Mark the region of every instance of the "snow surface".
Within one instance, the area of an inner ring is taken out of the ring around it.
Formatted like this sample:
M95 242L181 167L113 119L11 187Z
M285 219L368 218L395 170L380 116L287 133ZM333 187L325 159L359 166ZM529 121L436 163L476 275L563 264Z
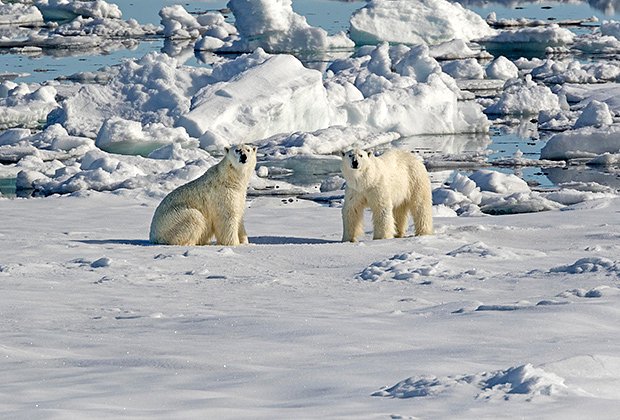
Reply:
M381 42L395 42L407 44L417 44L424 43L433 45L456 39L468 41L492 35L494 32L480 16L457 3L452 3L445 0L424 0L416 2L411 2L404 0L391 1L371 0L368 4L356 12L351 19L350 36L358 45L375 44Z
M596 206L567 213L559 212L480 218L436 218L435 236L373 242L368 235L360 244L340 244L340 209L297 200L263 197L251 199L246 216L251 245L236 248L151 246L147 242L148 222L159 200L140 193L91 193L79 196L24 200L0 200L2 248L0 261L3 380L3 412L13 418L94 415L99 418L276 417L349 418L394 416L484 418L523 416L533 418L582 417L613 418L617 412L620 363L618 358L619 250L618 199L604 199ZM378 277L367 277L371 266Z

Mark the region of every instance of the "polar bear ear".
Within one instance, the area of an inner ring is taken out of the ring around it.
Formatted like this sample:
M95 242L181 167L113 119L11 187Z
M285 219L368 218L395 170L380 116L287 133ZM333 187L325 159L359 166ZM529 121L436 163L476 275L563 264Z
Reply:
M257 146L253 146L252 148L253 152L257 152Z
M346 150L345 152L344 150L340 152L340 153L343 158L346 154Z
M372 155L372 152L371 151L367 151L368 158L369 157L373 156Z
M224 149L226 154L230 151L230 148L229 147L225 147Z

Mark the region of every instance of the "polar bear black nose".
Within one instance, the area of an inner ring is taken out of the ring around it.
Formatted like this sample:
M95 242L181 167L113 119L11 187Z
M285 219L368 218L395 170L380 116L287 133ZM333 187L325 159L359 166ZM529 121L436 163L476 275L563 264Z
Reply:
M357 169L359 166L359 165L358 161L354 159L353 161L352 159L351 165L353 169Z
M247 161L247 157L246 155L242 153L239 158L240 162L241 163L245 163Z

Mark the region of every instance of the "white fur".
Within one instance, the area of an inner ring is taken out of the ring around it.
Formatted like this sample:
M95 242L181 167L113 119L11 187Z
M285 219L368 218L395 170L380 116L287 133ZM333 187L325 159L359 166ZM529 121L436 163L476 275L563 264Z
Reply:
M229 149L220 162L207 170L201 177L177 188L167 195L157 208L154 214L150 230L150 241L157 244L180 245L190 246L210 244L214 235L218 245L236 245L249 243L243 221L248 183L256 164L256 148L248 145L240 145ZM244 163L242 156L246 156Z
M432 198L430 181L424 164L412 153L399 150L391 150L376 158L371 152L354 149L343 154L342 165L342 172L346 182L345 198L342 211L343 223L343 241L356 241L363 233L363 212L365 208L371 208L374 228L373 239L384 239L404 236L407 230L409 213L413 216L416 235L433 234L432 213Z

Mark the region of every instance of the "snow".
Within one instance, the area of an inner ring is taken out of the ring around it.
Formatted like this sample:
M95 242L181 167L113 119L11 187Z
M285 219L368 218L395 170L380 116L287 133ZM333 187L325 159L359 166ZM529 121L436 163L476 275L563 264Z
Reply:
M500 48L506 48L508 44L512 50L523 50L527 51L536 50L544 50L549 47L564 47L573 43L576 37L571 31L556 24L551 25L540 27L527 27L507 30L491 35L485 37L479 41L491 49Z
M620 149L620 137L618 134L620 127L614 125L609 127L602 128L586 127L557 134L550 138L542 149L541 154L541 159L557 159L592 158L605 153L617 153Z
M113 117L104 121L95 141L95 145L101 149L112 153L131 154L143 154L147 155L151 152L167 144L191 144L191 139L183 127L169 128L158 122L148 124L143 127L139 122L126 120L119 117Z
M92 193L85 196L0 201L0 211L8 222L0 228L3 241L1 257L4 382L13 396L3 407L12 417L83 414L95 407L100 418L220 415L290 417L302 409L306 417L379 416L385 413L421 416L450 415L492 417L505 414L508 405L522 415L549 418L560 415L587 416L595 409L601 418L612 418L618 403L617 388L617 273L609 269L617 264L619 227L613 215L620 207L619 199L609 199L607 208L574 211L568 223L556 212L486 218L438 218L436 236L340 244L340 210L302 201L285 204L276 198L255 198L248 204L247 223L252 245L237 248L149 246L146 241L150 217L159 200L141 195ZM386 259L405 265L379 282L356 280L357 273ZM601 267L570 274L555 270L587 258L579 267Z
M0 129L5 128L10 128L19 126L24 127L36 127L46 120L47 115L54 109L58 107L55 97L56 91L54 87L50 86L41 86L32 91L28 85L24 84L17 85L11 81L6 81L1 84L2 90L0 93ZM2 92L6 92L6 94L1 94Z
M35 0L36 7L48 18L58 18L61 13L72 15L72 17L80 16L84 17L118 19L122 18L122 13L118 5L101 0L87 1L51 0Z
M232 80L207 85L194 95L190 111L179 119L178 124L186 128L189 134L200 139L202 148L219 150L230 144L230 138L235 143L250 142L283 132L289 132L295 129L310 131L325 128L329 125L329 118L327 97L320 72L305 68L295 57L288 55L274 55L239 74Z
M218 12L209 12L196 17L188 13L182 5L173 5L162 8L159 13L164 30L163 33L165 37L173 39L194 39L202 36L202 42L209 38L220 40L220 44L217 48L224 45L225 42L230 42L237 33L235 26L225 21L224 16Z
M240 39L234 41L230 47L230 51L250 52L260 47L269 52L308 52L325 51L339 49L353 49L354 43L342 32L330 36L324 29L312 26L307 23L306 18L294 12L292 8L292 0L229 0L228 5L235 17Z
M553 93L549 87L535 83L529 74L523 79L508 80L504 86L504 90L497 101L484 111L488 114L493 114L528 115L537 114L542 111L552 111L561 109L561 105L557 95Z
M492 61L485 69L486 75L488 78L492 78L504 80L512 79L517 78L519 74L517 66L512 62L503 56L499 56Z
M619 99L620 66L607 56L620 46L618 22L602 22L600 29L583 26L575 32L535 19L509 21L490 16L487 23L460 5L439 1L367 1L351 18L351 40L345 33L330 34L293 10L291 1L229 1L230 10L195 14L170 1L160 11L161 26L122 19L121 7L102 1L43 0L0 4L1 44L8 54L93 51L119 44L131 48L148 36L153 46L119 63L58 80L22 84L10 65L0 76L0 352L3 377L0 393L2 413L11 418L503 418L616 418L620 403L619 312L620 296ZM339 171L341 151L357 146L380 154L394 146L420 154L429 169L433 190L434 235L372 241L371 214L364 213L365 233L359 243L342 243L341 208L346 184ZM249 141L258 147L259 163L250 183L245 220L251 244L237 247L154 246L147 241L152 212L169 191L200 176L221 158L223 147ZM244 52L196 62L195 50ZM8 183L25 199L2 196ZM519 50L538 57L513 59ZM24 20L6 26L7 17ZM523 180L528 170L539 178Z
M382 42L396 42L406 44L425 44L434 45L455 39L469 41L488 36L495 33L480 16L458 4L442 0L424 0L414 3L403 0L393 1L371 0L368 4L353 14L350 23L350 36L358 45L375 44Z
M475 374L441 378L425 376L406 379L387 389L374 393L373 396L377 396L397 398L408 398L432 396L437 396L446 392L455 392L455 388L466 388L476 393L472 398L488 400L497 399L511 400L517 395L526 397L528 401L541 395L548 396L566 393L567 387L564 379L553 373L546 372L543 368L535 368L531 364L527 364L498 371Z
M607 104L596 100L592 100L586 105L573 127L574 129L590 126L600 127L609 125L613 123L613 115L611 113Z
M0 2L0 25L43 25L43 16L38 8L31 5L16 3Z

